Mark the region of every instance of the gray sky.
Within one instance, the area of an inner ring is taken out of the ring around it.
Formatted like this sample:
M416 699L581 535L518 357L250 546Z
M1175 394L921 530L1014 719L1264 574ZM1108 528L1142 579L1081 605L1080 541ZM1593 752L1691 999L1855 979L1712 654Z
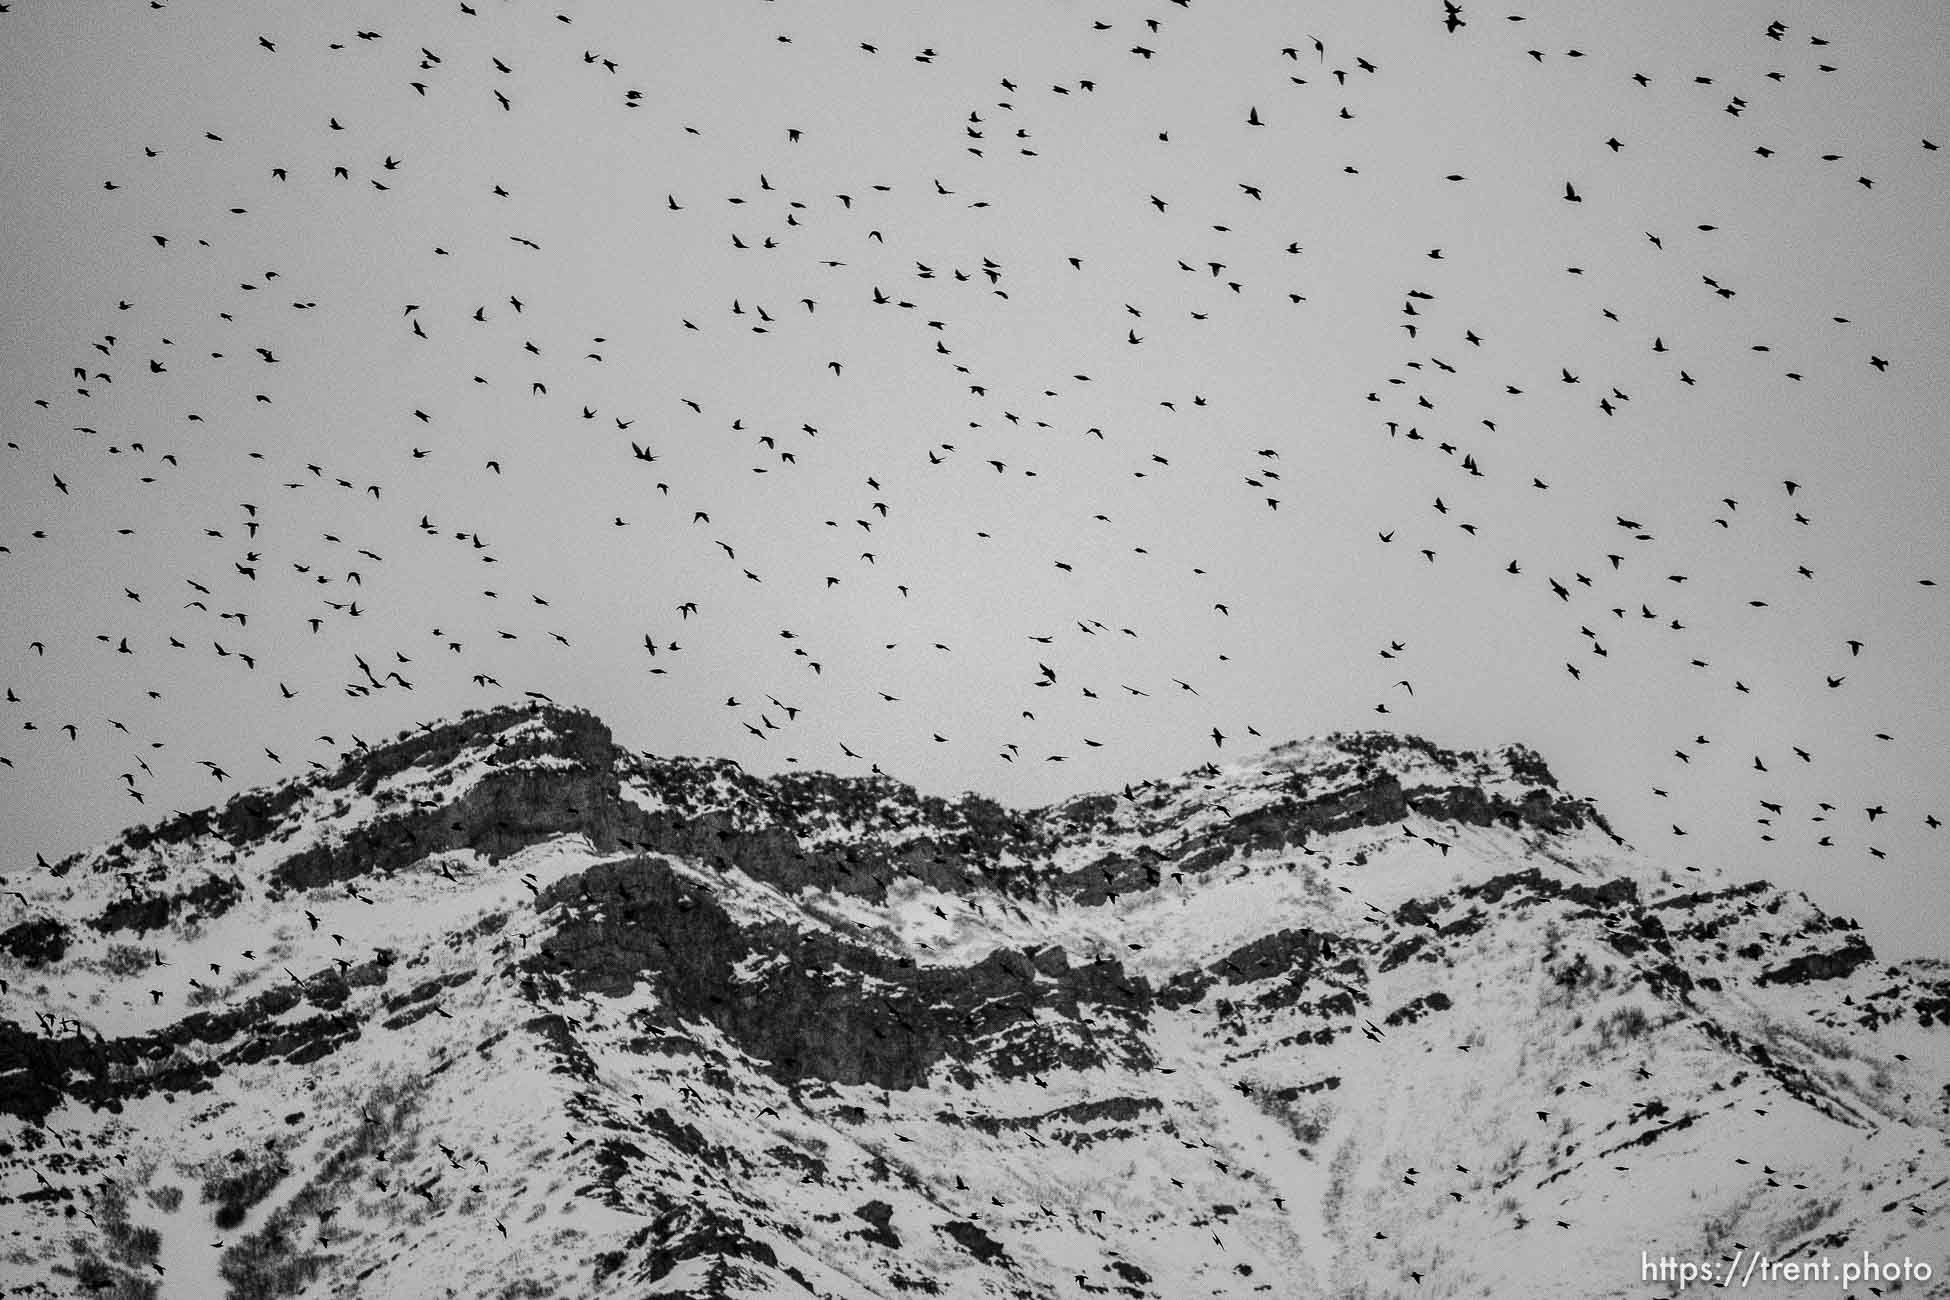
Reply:
M17 862L58 854L425 720L534 690L597 710L633 747L864 772L1026 804L1183 768L1293 736L1386 725L1459 747L1528 742L1653 854L1773 878L1865 923L1888 952L1942 952L1945 789L1946 409L1945 180L1950 16L1934 5L1558 4L1517 21L1470 4L1452 35L1438 5L890 3L597 4L131 6L15 0L4 23L0 537L7 633L0 640L0 796Z

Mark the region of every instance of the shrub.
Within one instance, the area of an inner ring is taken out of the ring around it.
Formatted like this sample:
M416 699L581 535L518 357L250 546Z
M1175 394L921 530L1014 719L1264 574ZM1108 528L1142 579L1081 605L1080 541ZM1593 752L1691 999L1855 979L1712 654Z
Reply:
M1812 1201L1801 1210L1781 1221L1775 1228L1775 1242L1792 1242L1834 1215L1841 1207L1841 1198L1837 1196L1822 1200Z
M1557 918L1552 918L1546 922L1543 934L1546 964L1554 962L1558 954L1563 937L1563 929Z
M1636 1004L1629 1004L1615 1009L1599 1019L1595 1025L1599 1049L1609 1049L1618 1043L1632 1040L1644 1035L1650 1029L1650 1021L1643 1007Z
M345 1110L359 1116L356 1126L331 1154L318 1163L313 1177L267 1216L260 1230L240 1239L226 1252L220 1271L230 1288L228 1300L275 1300L302 1292L336 1257L303 1248L299 1238L306 1224L332 1210L358 1179L361 1163L374 1153L397 1142L406 1144L397 1157L409 1160L416 1128L412 1122L422 1085L409 1076L399 1081L379 1081L362 1098L347 1097ZM238 1172L238 1202L257 1203L289 1172L281 1156L255 1170ZM424 1222L425 1216L416 1203L409 1213L409 1222ZM212 1184L206 1184L205 1199L209 1201Z
M110 1297L114 1300L153 1300L157 1293L157 1284L117 1270L96 1256L86 1253L78 1246L74 1275L79 1286L84 1294Z
M1752 1204L1756 1193L1751 1191L1729 1203L1721 1213L1704 1216L1700 1222L1700 1254L1705 1255L1717 1255L1739 1227Z
M100 959L100 968L104 973L117 978L127 978L144 972L152 968L156 954L154 949L123 943L110 943Z
M159 1256L161 1237L153 1228L131 1226L126 1215L127 1190L120 1182L106 1181L96 1202L101 1239L107 1260L95 1254L95 1243L77 1235L70 1245L76 1257L75 1276L85 1293L117 1300L156 1300L158 1283L139 1274Z
M532 1278L519 1278L504 1284L495 1296L495 1300L546 1300L556 1294L555 1288Z
M284 1230L275 1224L238 1242L225 1252L219 1272L228 1285L230 1300L275 1300L301 1291L324 1270L328 1259L315 1253L297 1254Z
M241 1224L251 1208L266 1198L291 1171L280 1155L270 1159L243 1163L228 1172L220 1170L203 1184L202 1201L218 1203L215 1222L219 1230L230 1231Z
M1303 1116L1292 1116L1291 1130L1296 1138L1303 1146L1312 1147L1319 1142L1325 1131L1325 1116L1317 1111Z

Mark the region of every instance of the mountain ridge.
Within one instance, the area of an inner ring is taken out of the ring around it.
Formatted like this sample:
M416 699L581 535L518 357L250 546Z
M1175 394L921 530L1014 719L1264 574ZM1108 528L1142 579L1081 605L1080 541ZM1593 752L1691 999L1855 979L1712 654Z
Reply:
M129 1295L293 1295L385 1272L385 1294L444 1294L420 1275L466 1279L467 1294L821 1295L1366 1294L1438 1294L1642 1294L1620 1236L1637 1226L1648 1250L1718 1249L1764 1230L1783 1253L1944 1240L1915 1206L1950 1204L1950 964L1881 961L1855 924L1763 883L1732 885L1646 861L1523 745L1465 754L1383 732L1341 733L1034 810L920 795L886 776L749 775L727 760L658 758L622 749L594 715L544 704L489 710L358 749L338 767L131 832L18 883L31 913L0 932L13 990L0 1030L3 1213L46 1247L17 1252L51 1295L63 1281ZM466 1207L519 1206L576 1246L470 1236ZM224 1160L278 1186L311 1169L291 1200L255 1206L205 1168ZM1432 1205L1417 1148L1462 1156ZM353 1115L290 1106L333 1087L367 1097ZM270 1165L235 1138L243 1115L265 1119ZM1102 1161L1124 1172L1128 1204L1093 1191ZM173 1244L241 1228L210 1261ZM1799 1186L1746 1171L1782 1165L1799 1144ZM535 1208L535 1182L575 1183L563 1203ZM86 1204L97 1232L54 1233ZM506 1134L529 1173L488 1156ZM200 1177L216 1218L181 1198ZM554 1105L521 1105L510 1079Z

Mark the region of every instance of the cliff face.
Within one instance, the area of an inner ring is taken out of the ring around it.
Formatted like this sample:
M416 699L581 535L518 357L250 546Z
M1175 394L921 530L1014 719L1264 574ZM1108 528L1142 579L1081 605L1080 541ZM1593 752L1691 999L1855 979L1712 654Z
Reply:
M322 1285L386 1295L969 1296L1356 1294L1641 1295L1638 1253L1944 1252L1950 965L1881 962L1855 926L1768 886L1669 874L1630 849L1528 749L1464 755L1380 732L1333 736L1032 812L924 797L886 778L753 777L729 763L628 753L595 717L553 708L479 713L358 753L337 770L127 834L21 886L29 902L0 934L0 1209L18 1294L280 1296Z

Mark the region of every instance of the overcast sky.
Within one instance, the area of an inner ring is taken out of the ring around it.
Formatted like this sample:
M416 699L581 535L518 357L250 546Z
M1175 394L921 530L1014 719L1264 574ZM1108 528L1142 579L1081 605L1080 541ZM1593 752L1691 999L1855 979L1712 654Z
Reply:
M1887 953L1941 953L1950 882L1928 815L1947 816L1946 227L1950 14L1934 4L1554 4L1535 13L1411 4L735 3L119 4L17 0L0 19L0 173L9 216L0 226L0 600L0 795L16 870L437 717L535 692L598 711L632 747L866 773L1031 805L1338 728L1395 727L1459 748L1526 741L1651 854L1777 880L1864 922Z

